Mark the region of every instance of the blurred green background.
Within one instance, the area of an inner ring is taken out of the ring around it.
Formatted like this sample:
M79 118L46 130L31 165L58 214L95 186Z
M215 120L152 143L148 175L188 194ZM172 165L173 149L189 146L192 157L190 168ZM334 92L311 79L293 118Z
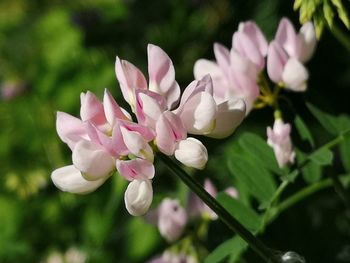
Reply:
M114 73L114 63L116 55L133 63L146 72L147 66L146 47L149 42L158 45L167 52L174 62L177 80L183 89L193 78L192 69L195 61L200 58L213 58L213 42L220 42L230 47L232 35L240 21L254 19L265 33L268 39L272 39L280 18L286 15L298 26L298 14L292 11L293 1L263 0L216 1L194 0L157 0L153 1L119 0L78 0L74 1L16 0L0 0L0 84L1 88L0 121L0 262L43 262L53 252L64 253L73 247L86 254L90 262L144 262L167 247L155 228L145 223L143 219L130 217L124 208L123 197L125 182L115 176L94 193L86 196L77 196L61 192L54 187L50 179L51 170L71 163L69 148L59 140L55 130L55 111L60 110L77 116L79 112L79 94L90 89L102 98L104 88L108 88L120 104L124 106ZM349 217L344 216L344 207L330 188L321 192L285 213L267 229L262 238L274 247L282 249L292 248L302 254L312 262L350 262L350 230ZM323 133L306 109L303 101L307 100L332 113L349 113L350 83L349 53L325 30L313 60L309 63L310 77L309 88L306 94L288 94L295 108L287 111L287 117L295 111L302 115L314 133L319 145L331 137ZM227 176L226 157L221 155L235 142L235 136L223 141L205 139L211 158L206 171L197 177L200 181L207 175L221 188L234 183ZM167 172L161 164L157 164L157 174L154 181L155 203L164 195L183 198L187 190ZM266 126L273 124L272 110L265 109L258 112L252 112L237 132L237 136L247 131L264 135ZM213 231L206 247L210 250L229 237L225 227L219 222L213 222L210 227ZM248 251L243 262L260 262L252 252ZM292 190L306 183L300 180L292 186Z

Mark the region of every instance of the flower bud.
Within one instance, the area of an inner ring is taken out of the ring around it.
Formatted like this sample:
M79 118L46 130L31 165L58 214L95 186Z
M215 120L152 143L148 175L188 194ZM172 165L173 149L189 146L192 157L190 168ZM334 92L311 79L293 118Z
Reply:
M267 129L267 133L268 139L267 143L273 148L277 162L278 162L279 167L283 167L289 163L294 163L295 153L292 148L292 144L290 136L291 128L290 124L286 124L280 119L276 119L272 130L269 126Z
M203 169L205 166L208 159L208 155L207 150L203 144L198 140L190 137L185 140L183 140L179 142L175 151L175 158L184 164L184 165L198 169Z
M148 210L152 202L153 196L153 190L151 180L132 180L134 181L130 182L125 192L124 199L126 208L129 213L134 216L140 216L146 213Z
M187 222L187 215L185 209L181 207L178 200L172 200L168 198L165 198L160 205L158 211L158 227L161 234L167 241L172 242L178 239L182 234L185 226Z

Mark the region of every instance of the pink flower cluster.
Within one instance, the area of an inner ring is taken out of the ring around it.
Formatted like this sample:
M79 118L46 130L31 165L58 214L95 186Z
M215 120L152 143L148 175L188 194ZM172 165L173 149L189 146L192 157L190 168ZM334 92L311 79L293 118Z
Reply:
M316 47L316 37L313 25L309 22L303 25L298 35L291 23L287 18L283 18L280 22L274 39L269 44L262 32L254 22L250 21L240 23L238 30L233 34L232 41L232 46L230 50L218 43L214 43L214 52L216 61L201 59L197 61L194 67L194 75L196 79L201 79L205 74L210 74L213 80L214 90L213 96L218 103L232 99L242 98L246 102L247 108L247 114L252 108L259 95L259 87L257 83L259 75L266 67L268 75L272 81L291 90L298 91L304 91L306 88L306 82L308 78L308 72L303 63L307 62L311 57Z
M136 116L137 122L133 121L131 115L119 106L106 89L102 102L91 92L81 93L81 100L80 119L63 112L58 112L56 126L58 135L72 150L72 164L55 170L51 176L54 183L60 190L83 194L93 191L101 185L116 171L130 182L125 193L125 204L129 213L136 216L144 214L150 207L153 196L152 179L156 173L153 165L155 150L167 155L172 156L187 166L199 169L203 169L208 159L207 149L198 139L188 137L188 133L219 138L229 136L241 122L245 115L245 102L240 99L233 99L216 102L214 95L214 89L211 77L207 75L190 83L181 95L180 88L175 79L175 71L172 61L164 51L157 46L149 44L148 49L148 66L149 80L148 84L142 72L130 62L117 58L115 67L116 73L124 99L128 102L133 112Z
M245 102L247 106L247 113L249 113L260 93L258 83L259 74L266 68L270 80L279 86L296 92L305 91L307 87L307 81L309 76L308 71L304 65L310 59L314 52L316 45L316 34L312 23L308 22L303 25L297 34L291 22L286 18L282 18L279 24L277 31L273 40L268 44L267 40L257 25L251 21L240 23L238 30L233 34L232 43L232 48L229 50L221 44L215 43L214 50L216 61L210 61L205 59L201 59L197 61L194 67L194 74L197 79L201 78L206 74L210 74L213 80L214 90L213 96L218 103L222 101L229 101L232 99L242 98ZM273 130L269 127L267 131L268 139L268 143L274 150L275 155L279 165L281 167L294 162L294 154L290 137L290 133L291 129L289 124L284 124L282 120L276 120Z

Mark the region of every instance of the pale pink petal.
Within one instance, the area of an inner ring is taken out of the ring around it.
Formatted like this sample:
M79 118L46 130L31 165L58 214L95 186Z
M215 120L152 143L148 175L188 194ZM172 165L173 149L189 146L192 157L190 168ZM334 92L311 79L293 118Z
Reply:
M300 41L300 45L298 57L299 60L304 63L310 60L315 50L317 41L315 30L312 22L306 22L301 28L298 36Z
M234 33L233 38L233 45L236 51L242 55L247 58L259 68L260 70L263 69L264 65L265 62L264 57L260 52L259 48L248 35L243 32L238 31Z
M110 125L113 126L117 118L118 119L129 120L129 119L124 113L112 96L107 89L105 89L103 101L103 105L106 118Z
M229 187L225 189L225 193L229 195L231 197L237 199L239 198L239 194L236 188L232 187Z
M291 22L288 18L282 18L280 21L275 37L275 41L280 44L287 53L288 55L292 57L296 57L298 52L298 48L297 37L294 27Z
M119 158L116 162L116 166L119 173L125 178L130 181L134 180L135 179L151 179L154 177L155 171L154 167L152 163L146 160L138 158L131 160L119 160Z
M144 76L140 70L135 66L131 63L125 60L120 60L119 57L116 57L115 70L118 81L124 98L129 104L133 109L135 106L135 91L138 89L143 89L141 90L147 89L147 82Z
M75 146L73 151L72 156L73 163L76 168L82 172L84 178L91 181L98 180L109 175L113 171L115 166L115 162L113 157L101 146L86 140L80 140Z
M200 80L195 80L190 83L185 89L182 95L180 103L178 109L175 110L176 113L180 112L183 108L183 107L187 102L188 101L197 94L201 92L206 92L212 95L213 93L213 85L211 77L209 74L205 74Z
M154 158L153 151L152 149L147 142L142 136L140 133L126 129L125 127L121 127L120 129L122 134L123 140L125 144L131 153L138 157L143 158L150 161L151 162L153 162Z
M146 92L140 91L136 94L137 99L136 112L138 122L141 124L149 127L153 129L155 128L155 124L162 113L162 112L166 110L165 100L164 100L163 96L160 95L156 93L149 91Z
M154 139L155 137L155 132L151 129L149 127L132 122L128 121L119 121L120 126L124 127L125 128L130 131L134 131L137 132L148 142Z
M225 97L228 92L229 88L229 84L223 70L214 62L204 59L199 59L201 60L197 60L194 66L194 73L195 79L199 80L201 79L209 73L212 80L214 89L213 90L213 94L216 100L217 99L221 99L225 98Z
M179 200L173 200L169 198L165 198L159 206L158 211L158 228L161 234L168 242L172 242L178 239L182 234L185 227L187 223L187 216L186 212L184 208L180 206Z
M196 134L206 134L211 132L214 128L217 106L215 101L212 95L207 92L200 92L195 95L188 100L184 105L180 113L180 117L186 129L189 133Z
M56 187L63 191L78 194L86 194L94 191L105 182L108 177L105 177L98 180L93 181L89 181L84 178L79 170L73 165L62 167L53 171L51 175L51 178Z
M57 112L56 123L56 128L58 135L63 142L67 143L69 147L73 150L74 147L77 142L82 139L87 139L87 133L81 120L75 117L63 112Z
M264 35L260 29L256 24L256 23L252 21L249 21L245 22L241 22L239 25L239 31L244 32L253 42L258 48L260 52L261 55L265 57L267 55L268 45L268 44Z
M284 68L285 64L287 63L288 57L286 53L284 51L279 43L275 41L272 41L269 46L267 60L267 71L270 78L270 79L276 83L278 83L282 81L282 75Z
M224 46L219 43L214 43L214 52L216 60L217 63L223 72L227 71L228 68L230 64L230 51Z
M102 126L106 125L107 121L105 115L103 106L101 102L92 92L89 91L88 90L86 94L82 93L81 96L81 106L80 113L82 121L89 121L95 125L98 126Z
M172 62L168 55L159 47L151 44L149 44L147 49L148 53L148 69L150 81L149 86L149 90L153 91L166 97L168 108L171 109L177 102L179 98L180 93L180 89L175 79L175 70ZM173 96L168 96L170 94ZM177 95L177 97L173 95Z
M174 153L176 142L180 140L185 139L187 134L185 128L182 123L181 119L175 114L173 112L167 111L162 114L157 122L156 127L156 131L157 135L155 140L157 145L158 149L165 154L170 155Z

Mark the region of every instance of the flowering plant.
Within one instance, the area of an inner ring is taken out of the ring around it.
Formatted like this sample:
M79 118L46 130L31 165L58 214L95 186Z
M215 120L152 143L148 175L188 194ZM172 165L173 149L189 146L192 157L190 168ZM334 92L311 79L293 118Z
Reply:
M208 160L208 150L198 138L188 137L188 134L201 135L219 139L230 136L243 120L252 110L271 106L274 110L275 121L272 128L267 126L267 145L272 148L278 165L274 171L284 177L282 184L277 190L269 174L261 181L263 185L251 184L257 190L253 195L260 201L265 210L262 222L256 231L267 224L273 217L271 210L284 188L296 178L298 169L292 172L286 167L295 163L296 153L291 140L291 124L283 122L280 104L280 93L284 90L298 92L306 91L309 74L305 64L312 56L316 47L316 35L312 22L306 22L297 33L288 18L282 18L273 40L268 42L259 27L252 21L242 22L232 38L232 48L228 49L219 43L214 44L215 61L200 59L194 64L194 80L182 91L175 79L175 69L169 56L158 46L149 44L147 49L149 78L148 83L142 72L133 64L117 57L115 67L116 76L123 96L136 116L136 120L124 109L120 107L106 89L102 103L92 92L81 93L80 119L58 111L56 125L59 136L72 150L72 165L57 169L52 174L52 179L55 185L62 190L74 193L89 193L100 186L116 171L130 182L124 194L125 206L131 215L138 216L146 214L152 204L153 194L152 180L156 173L153 163L157 155L202 199L196 197L188 202L189 216L178 200L164 199L157 210L153 210L146 217L158 227L161 235L169 242L177 241L183 234L186 223L192 213L203 214L212 219L219 217L224 223L241 237L267 262L304 262L303 258L293 252L273 252L244 227L236 218L228 213L225 207L229 201L224 197L226 201L221 204L213 198L216 192L210 182L203 188L167 156L173 156L185 166L203 170ZM247 174L242 170L250 164L243 158L240 163L232 164L233 170L237 177L245 176L254 180L254 174ZM317 156L322 159L330 153L327 146L310 155L311 162ZM164 256L151 262L173 262L169 257ZM304 130L302 135L310 137L301 119L297 120ZM198 259L199 255L195 253L191 259L182 259L187 262ZM233 188L228 193L237 198L237 191ZM275 83L275 87L271 90L270 83ZM312 112L318 111L310 106ZM189 251L179 251L185 254ZM265 68L269 81L266 77Z

